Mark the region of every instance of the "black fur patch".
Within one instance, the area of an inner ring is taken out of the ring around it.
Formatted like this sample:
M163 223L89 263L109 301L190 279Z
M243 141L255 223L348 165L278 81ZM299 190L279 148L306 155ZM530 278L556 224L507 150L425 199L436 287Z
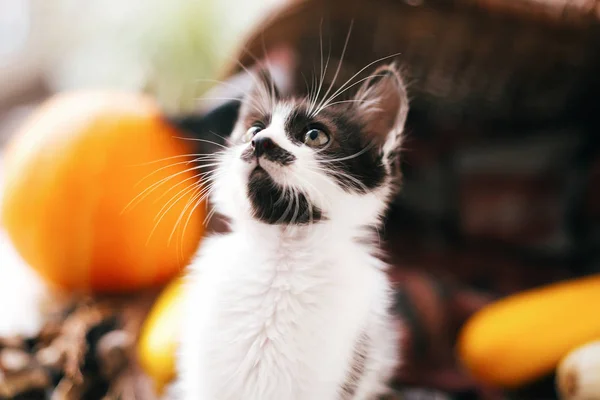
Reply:
M248 192L248 197L252 205L254 218L269 224L306 224L324 219L322 212L319 208L311 204L303 194L299 193L296 198L290 191L284 192L282 188L274 182L270 176L264 169L257 167L250 175L247 188Z
M184 135L193 139L201 139L201 141L194 141L193 143L200 148L199 152L212 152L220 150L219 147L227 144L226 141L230 136L239 112L241 100L231 100L210 110L204 114L188 114L166 117L167 121L181 131ZM212 146L210 142L216 143Z
M359 192L365 192L377 188L384 182L386 171L382 162L382 155L379 148L364 140L365 134L359 121L354 120L349 113L340 113L332 116L337 132L334 142L321 153L324 160L323 164L332 168L332 175L346 187L352 188ZM355 179L347 178L334 171L341 171ZM360 186L356 181L361 182Z
M386 171L382 161L381 150L364 139L369 136L358 116L347 107L332 108L321 111L315 118L311 119L304 108L299 107L288 116L285 127L287 135L295 143L300 145L308 129L316 128L325 131L330 137L330 142L321 149L316 149L322 169L337 181L344 189L362 193L375 189L385 181Z
M288 138L294 143L298 145L302 145L304 141L304 136L307 131L315 121L309 118L304 108L295 108L289 115L285 122L285 131Z

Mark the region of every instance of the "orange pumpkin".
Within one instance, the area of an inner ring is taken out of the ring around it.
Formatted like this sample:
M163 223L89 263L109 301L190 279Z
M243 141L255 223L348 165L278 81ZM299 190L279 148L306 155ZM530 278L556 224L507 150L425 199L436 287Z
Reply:
M161 118L161 113L153 100L140 94L116 92L76 92L56 96L48 101L32 116L15 136L6 151L5 185L1 212L4 226L21 256L47 280L69 289L101 291L125 291L162 283L176 275L189 261L196 249L202 235L204 206L194 207L200 195L201 188L197 177L198 169L191 170L189 143L177 138L177 132Z

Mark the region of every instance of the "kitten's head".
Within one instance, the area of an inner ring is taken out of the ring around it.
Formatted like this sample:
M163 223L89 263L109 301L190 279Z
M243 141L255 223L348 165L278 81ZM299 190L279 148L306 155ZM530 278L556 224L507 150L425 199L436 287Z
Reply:
M339 101L338 97L322 104L311 99L286 98L281 95L267 72L261 72L257 77L254 87L246 96L241 106L238 120L231 136L231 142L216 170L214 198L216 209L233 220L254 220L269 224L306 224L337 220L349 225L371 225L377 223L385 210L399 178L399 152L408 106L404 84L396 67L389 65L378 69L366 80L351 100Z

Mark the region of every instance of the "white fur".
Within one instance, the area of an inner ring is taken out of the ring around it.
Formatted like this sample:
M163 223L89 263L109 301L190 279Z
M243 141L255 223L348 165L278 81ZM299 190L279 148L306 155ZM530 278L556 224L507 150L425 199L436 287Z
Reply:
M206 239L188 277L186 293L186 308L179 362L181 399L189 400L341 400L341 387L348 378L358 340L366 334L368 338L365 369L352 400L370 400L386 392L385 383L391 376L398 361L398 338L389 315L390 289L383 264L377 257L377 244L366 227L378 227L391 193L389 182L373 192L361 195L344 191L328 176L318 169L314 148L292 144L285 135L283 122L293 105L280 103L275 106L272 123L258 135L268 135L280 146L294 154L297 159L291 166L280 167L262 159L260 163L278 184L290 189L301 188L311 202L323 210L327 219L316 224L300 226L269 225L251 218L251 206L246 195L247 178L256 165L243 162L239 157L248 143L234 146L226 153L218 170L213 199L218 211L231 218L232 233ZM239 139L244 133L239 125L233 133L233 140Z

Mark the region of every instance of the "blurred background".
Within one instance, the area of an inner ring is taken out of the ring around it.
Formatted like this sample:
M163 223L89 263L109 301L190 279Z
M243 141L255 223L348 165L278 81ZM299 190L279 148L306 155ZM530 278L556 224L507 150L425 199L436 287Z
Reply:
M416 385L439 388L471 398L504 398L500 393L474 381L455 360L456 334L472 313L495 299L544 285L594 274L600 271L600 73L600 2L594 0L203 0L63 0L0 0L0 144L4 144L38 104L58 92L87 88L112 88L152 94L166 114L198 117L199 98L220 79L242 79L247 68L274 49L287 48L294 54L294 65L286 71L296 93L307 94L306 77L314 74L324 53L341 68L338 82L333 82L334 67L325 76L325 83L337 87L372 61L395 54L408 80L411 103L403 160L403 191L395 200L382 233L393 265L391 276L405 295L396 306L410 324L411 360L399 379ZM32 302L45 286L28 270L3 235L0 251L0 268L9 269L15 279L0 281L0 290ZM31 314L26 318L14 307L12 318L0 319L0 334L18 328L34 334L42 317ZM557 397L552 378L519 393L514 398L548 399ZM348 36L348 46L342 61L342 52Z
M196 0L180 0L86 1L84 6L79 0L0 0L0 156L7 140L39 104L57 92L85 89L112 89L150 93L157 98L166 112L189 112L198 106L198 97L211 85L222 67L234 59L237 47L242 45L241 38L247 35L264 13L276 5L281 0L234 0L230 1ZM0 280L0 290L12 293L32 292L40 288L36 283L38 278L27 270L2 231L0 258L2 268L14 270L14 280ZM26 329L33 330L39 321L32 315L28 318L16 318ZM14 318L2 318L0 322L0 332L14 330ZM19 309L14 309L14 315L19 316ZM31 297L21 296L25 301ZM3 170L0 166L0 178Z
M257 20L280 0L220 1L202 0L197 1L185 0L167 1L161 0L120 2L116 1L88 1L82 9L80 2L67 0L40 1L32 0L3 0L0 4L2 37L0 52L2 70L0 107L4 113L12 105L59 90L94 87L110 87L153 91L162 99L165 106L172 109L189 109L193 104L193 100L207 85L198 79L209 79L234 54L233 50Z

